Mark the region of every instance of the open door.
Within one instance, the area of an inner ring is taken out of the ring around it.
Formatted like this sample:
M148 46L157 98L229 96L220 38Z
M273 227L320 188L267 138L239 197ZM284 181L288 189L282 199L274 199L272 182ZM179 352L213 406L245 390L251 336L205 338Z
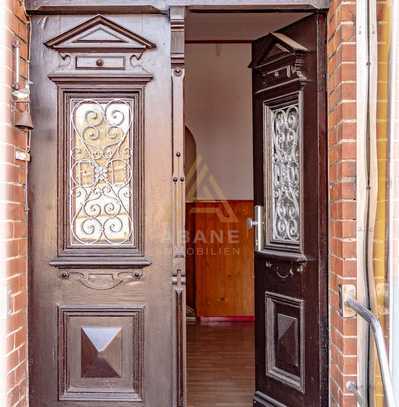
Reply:
M253 406L304 407L328 405L327 396L328 383L327 286L327 191L326 156L325 15L311 15L277 32L256 40L253 44L253 63L254 153L255 218L256 237L255 264L256 363L256 391Z
M30 403L31 407L94 406L98 407L125 406L184 406L185 297L184 292L184 197L183 148L184 8L171 8L169 15L153 8L133 10L128 14L87 14L93 9L77 6L71 13L54 10L47 16L36 14L32 16L32 112L36 126L32 136L32 161L30 171L31 230L30 313Z

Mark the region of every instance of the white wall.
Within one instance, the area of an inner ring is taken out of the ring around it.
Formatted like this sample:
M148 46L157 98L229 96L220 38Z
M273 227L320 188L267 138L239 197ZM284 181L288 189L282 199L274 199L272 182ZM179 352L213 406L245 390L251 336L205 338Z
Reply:
M251 44L187 44L186 49L185 110L185 116L186 124L194 136L197 146L197 160L198 184L197 199L253 199L252 154L252 116L251 71L248 67L251 59ZM222 192L221 194L215 184L219 186Z

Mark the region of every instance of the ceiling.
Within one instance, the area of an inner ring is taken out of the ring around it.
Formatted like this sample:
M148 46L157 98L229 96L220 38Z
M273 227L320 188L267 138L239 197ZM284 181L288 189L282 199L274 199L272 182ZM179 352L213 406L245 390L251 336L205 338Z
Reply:
M308 15L308 13L286 13L274 12L270 13L248 12L201 12L189 11L186 20L186 42L199 42L204 41L208 42L231 41L252 41L271 32L284 27Z

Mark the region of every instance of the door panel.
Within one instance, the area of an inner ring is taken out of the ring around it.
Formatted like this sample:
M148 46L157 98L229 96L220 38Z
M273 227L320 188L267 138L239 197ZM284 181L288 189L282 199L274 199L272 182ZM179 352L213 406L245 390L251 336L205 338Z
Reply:
M323 406L327 405L327 255L327 210L326 206L327 188L326 166L325 43L325 15L312 15L289 26L277 33L270 34L253 42L253 63L254 159L255 204L262 207L264 215L257 226L261 231L255 256L256 371L256 392L254 400L254 406Z
M31 236L30 326L31 330L30 402L33 407L94 405L99 406L172 406L176 379L174 355L174 323L176 316L172 286L172 267L174 248L172 244L172 143L172 135L171 26L168 16L159 14L132 14L99 16L59 15L33 16L32 73L32 112L36 126L32 136L32 160L30 172ZM184 336L179 335L180 349L184 348ZM184 297L184 287L179 283L180 296ZM184 269L179 267L180 275L184 275Z

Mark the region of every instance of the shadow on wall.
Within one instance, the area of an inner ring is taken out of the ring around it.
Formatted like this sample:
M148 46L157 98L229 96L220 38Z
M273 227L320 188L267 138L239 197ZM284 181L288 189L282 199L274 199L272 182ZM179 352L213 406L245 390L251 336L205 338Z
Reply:
M184 150L184 170L186 181L186 201L191 202L195 200L197 196L197 170L196 165L197 149L195 139L192 133L189 128L185 125Z

